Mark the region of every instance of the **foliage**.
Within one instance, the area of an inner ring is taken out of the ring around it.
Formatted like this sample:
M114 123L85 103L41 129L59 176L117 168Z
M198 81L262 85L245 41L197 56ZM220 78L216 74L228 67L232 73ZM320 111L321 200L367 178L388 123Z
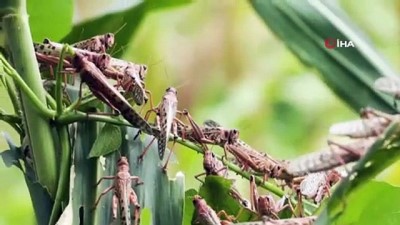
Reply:
M34 77L35 72L27 73L24 66L29 64L37 66L34 57L25 57L33 54L32 48L23 48L21 58L15 51L31 44L30 37L14 35L22 43L9 48L14 59L22 59L13 64L15 71L7 66L5 60L1 64L0 77L11 99L17 99L17 89L21 91L23 113L19 115L20 103L13 101L16 115L0 114L0 118L13 126L21 135L20 139L40 140L48 146L40 150L40 146L22 144L19 148L5 135L10 149L0 154L7 166L15 165L22 171L31 196L38 224L98 224L108 224L111 219L111 194L102 199L96 211L92 210L95 199L111 182L104 182L93 191L97 180L102 176L115 174L116 168L115 163L121 154L128 157L132 174L143 178L144 184L134 188L139 197L142 208L142 224L192 224L192 195L201 194L215 210L225 209L232 216L243 210L238 220L242 222L255 220L255 215L232 199L228 193L233 181L217 177L207 177L199 190L185 190L184 177L180 172L171 180L160 168L163 163L158 159L156 145L152 144L142 164L136 160L142 151L152 140L151 136L144 135L134 140L138 130L118 124L83 121L69 125L47 123L35 126L31 121L52 117L62 119L64 115L56 115L55 105L45 98L42 88L23 85L33 79L39 85L40 77ZM387 65L341 10L323 1L310 2L270 0L266 1L252 0L251 4L257 14L303 63L317 69L328 86L355 111L366 105L392 113L396 111L391 98L374 91L372 85L374 80L381 76L395 76L393 70ZM397 122L385 134L355 167L351 176L339 185L330 200L315 212L320 214L317 224L376 224L384 213L386 224L396 224L400 221L399 208L390 200L399 198L399 189L383 182L376 182L370 180L398 159L399 141ZM75 25L71 23L73 1L49 1L42 5L39 1L29 1L27 8L31 16L30 31L34 41L41 41L44 37L69 43L107 32L118 32L116 38L117 48L112 50L114 58L121 56L125 47L135 34L147 15L152 11L184 5L189 2L180 0L161 3L149 0L140 3L126 10L109 14ZM357 48L327 49L323 42L327 37L354 41ZM29 132L25 137L22 123L27 127L47 127L47 132ZM8 15L9 11L5 10L10 1L3 1L0 5L0 16ZM262 186L280 196L283 192L270 183ZM25 154L31 150L34 155L34 165ZM73 96L77 96L77 90L67 90ZM189 148L199 152L198 147L188 144ZM227 165L231 170L242 172L232 165ZM379 199L372 197L377 193L382 193ZM56 99L57 87L51 96ZM15 8L20 13L20 7L16 3ZM56 20L51 19L56 11ZM95 104L99 108L105 108L100 104ZM58 26L51 27L56 21ZM79 107L84 110L92 108ZM245 177L249 176L245 173L241 173Z

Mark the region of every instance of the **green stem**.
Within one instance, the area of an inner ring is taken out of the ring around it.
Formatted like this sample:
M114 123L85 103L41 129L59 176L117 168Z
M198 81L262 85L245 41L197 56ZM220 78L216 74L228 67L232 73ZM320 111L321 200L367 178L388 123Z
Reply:
M58 126L57 129L59 135L60 149L60 170L58 183L56 196L53 208L50 219L49 225L57 224L56 223L60 215L61 209L61 203L64 201L68 201L69 180L70 176L69 174L70 170L71 160L71 148L68 135L67 126Z
M26 0L3 1L0 5L0 12L9 11L2 18L3 26L7 49L10 53L15 68L15 72L6 62L4 57L0 57L16 83L22 90L21 97L21 104L24 111L23 115L24 117L25 132L30 140L30 145L33 155L35 171L38 181L43 187L49 191L51 197L54 199L56 191L57 179L57 168L56 151L52 133L52 129L48 119L55 116L55 112L45 108L46 100L39 70L34 51L32 37L29 27L28 16L26 10Z
M52 109L56 109L56 102L52 96L50 94L46 93L46 99L48 104Z
M76 122L93 121L110 123L115 125L132 126L130 123L125 120L117 118L113 118L109 116L100 115L83 113L84 112L74 111L76 112L64 113L56 119L57 124L64 125L70 124Z
M65 54L68 47L68 45L64 45L61 51L60 56L59 62L57 67L56 76L56 86L55 90L56 104L56 109L57 115L61 115L62 113L63 108L62 99L62 78L61 73L63 66L63 59L65 58Z
M45 105L32 90L21 77L19 73L15 70L12 67L5 59L3 55L0 54L0 61L4 67L4 70L6 74L13 78L13 79L16 84L26 96L33 105L37 110L37 112L44 116L48 118L54 118L56 114L55 115L55 111L48 109Z
M13 108L15 113L21 116L21 110L20 106L18 102L19 102L16 88L10 77L5 77L5 79L4 86L5 84L8 94L9 98L10 96L10 101L12 102Z
M7 123L12 127L21 135L23 134L23 131L21 126L20 126L22 123L21 117L20 117L17 115L13 115L4 113L4 111L0 109L0 120L1 120Z

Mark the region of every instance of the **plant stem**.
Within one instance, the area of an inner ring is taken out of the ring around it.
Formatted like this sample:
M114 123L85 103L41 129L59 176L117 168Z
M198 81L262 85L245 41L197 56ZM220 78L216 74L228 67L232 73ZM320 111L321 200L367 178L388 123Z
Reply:
M33 105L37 110L37 112L46 117L50 118L54 118L56 114L55 115L55 111L48 109L43 102L26 83L23 79L21 75L6 61L3 55L0 54L0 61L5 68L4 72L8 74L7 75L11 76L16 84L21 90L25 95L24 95Z
M62 78L61 73L63 66L63 60L65 56L66 51L68 47L68 45L64 45L61 51L60 56L59 62L57 67L56 76L56 86L55 91L56 105L56 109L57 115L61 115L62 113L63 108L62 99Z
M58 218L59 218L61 210L61 203L64 201L68 201L69 180L70 176L69 174L70 170L71 162L71 148L69 140L68 131L68 126L58 126L57 129L59 135L60 151L60 170L58 183L56 196L50 219L49 225L56 224Z
M25 0L15 0L13 1L5 1L0 4L0 12L8 11L8 13L2 17L6 46L10 53L13 60L14 67L24 82L29 84L29 88L25 85L21 85L23 92L21 94L21 104L24 111L23 115L26 134L28 135L30 141L30 145L34 158L34 165L37 178L40 184L49 191L51 198L55 197L57 181L56 152L51 127L47 118L55 113L44 107L46 102L45 93L42 84L39 70L35 55L29 26ZM17 73L13 73L13 77L16 82L20 81ZM32 102L32 96L36 97L39 102ZM31 95L25 93L26 89L31 90ZM42 110L37 110L38 106ZM42 115L47 114L46 118Z
M22 122L21 117L20 117L16 115L12 115L4 113L4 112L1 108L0 111L0 120L1 120L7 123L12 127L21 135L23 134L23 131L21 126Z
M73 112L67 113L64 113L56 119L56 123L61 125L65 125L77 122L92 121L103 122L110 123L116 125L120 125L133 127L130 123L123 119L115 118L108 116L94 114L85 113L77 111Z

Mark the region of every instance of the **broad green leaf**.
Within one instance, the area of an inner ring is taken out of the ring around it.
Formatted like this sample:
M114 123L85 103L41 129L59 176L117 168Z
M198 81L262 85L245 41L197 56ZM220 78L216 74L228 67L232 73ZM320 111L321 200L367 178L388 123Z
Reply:
M339 185L328 202L326 207L319 218L317 222L318 225L329 224L336 222L340 217L342 215L343 207L353 207L349 204L347 205L342 203L347 201L349 195L356 191L358 187L361 188L363 184L365 184L372 178L399 159L400 155L400 123L396 122L389 127L384 136L376 141L371 147L365 155L354 167L350 173Z
M154 9L160 9L164 7L178 6L190 2L186 0L178 0L176 1L144 1L124 11L112 13L106 15L95 19L83 22L73 27L72 31L62 39L62 42L69 43L73 43L97 35L109 32L118 32L115 37L116 47L112 50L114 58L123 55L123 50L129 42L147 13Z
M33 39L34 41L41 42L45 38L49 38L56 41L60 40L64 36L70 31L72 27L73 7L73 0L65 0L61 1L57 0L28 0L27 3L27 8L29 16L29 22Z
M89 154L89 158L95 157L99 157L99 156L108 154L118 149L121 145L121 132L120 127L115 125L109 124L108 123L104 125L96 139L91 149Z
M385 62L379 55L374 48L363 36L351 22L343 11L333 6L327 1L320 0L310 1L278 0L268 0L262 1L256 0L252 0L251 4L260 17L270 28L304 64L316 68L321 74L324 81L327 85L355 111L359 111L361 107L370 106L388 112L395 112L392 98L376 92L373 88L373 83L379 76L395 76L395 72ZM325 40L329 38L351 41L355 44L355 48L338 48L330 49L325 46Z
M372 225L377 224L394 225L400 223L400 206L396 200L400 199L400 187L395 187L383 182L370 181L352 193L342 204L343 213L336 224L353 224ZM345 203L349 203L346 207Z

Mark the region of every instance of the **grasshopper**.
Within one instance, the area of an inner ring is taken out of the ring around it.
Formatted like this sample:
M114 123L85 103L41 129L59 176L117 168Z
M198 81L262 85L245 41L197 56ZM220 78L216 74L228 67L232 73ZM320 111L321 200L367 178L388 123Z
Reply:
M240 223L240 225L313 225L317 218L316 216L309 216L311 217L295 218L285 219L275 220L267 217L263 217L261 221L250 222Z
M278 178L286 180L290 180L292 178L286 171L285 167L286 167L285 163L276 160L266 154L263 154L252 148L244 142L239 139L239 131L235 129L228 129L221 127L217 122L210 120L205 121L206 128L202 131L204 135L207 140L212 140L215 144L219 145L224 148L225 152L229 152L234 156L241 166L245 170L251 169L256 172L264 175L264 179L271 177Z
M147 120L151 112L156 112L156 123L160 131L158 135L158 153L161 160L164 158L164 155L171 130L174 135L177 135L177 127L175 121L175 117L177 110L177 103L178 105L177 96L177 92L175 88L169 86L166 91L160 104L156 107L151 109L146 113L145 118ZM139 156L139 160L142 160L147 151L152 143L156 139L154 138L145 149L141 155ZM163 168L165 170L173 150L171 150L166 163Z
M117 219L117 210L118 204L120 209L120 216L121 224L126 225L131 225L131 218L129 205L131 204L135 207L134 212L134 225L138 225L140 220L140 205L136 194L131 186L133 180L138 185L143 183L138 176L131 176L129 170L129 165L128 161L126 157L121 157L117 163L118 171L116 176L104 176L97 182L96 186L100 184L102 180L109 179L114 180L114 184L103 191L98 198L95 203L95 208L96 208L102 196L108 193L109 191L114 190L112 211L113 213L113 220Z
M265 216L267 216L274 219L279 219L278 213L284 209L290 206L289 204L285 204L285 202L287 198L285 196L282 198L277 202L276 203L272 196L273 195L269 195L259 196L256 185L255 178L252 174L250 177L250 192L251 206L253 211L257 212L260 217Z
M383 133L385 129L389 126L392 121L398 119L398 115L393 115L387 114L371 108L366 108L361 110L361 118L363 119L350 121L335 124L330 127L329 133L334 135L347 136L353 138L365 138L377 136Z
M178 119L176 119L177 123L177 126L178 136L182 138L198 144L202 146L203 150L206 151L208 150L207 144L217 145L219 144L217 141L210 138L206 137L205 133L209 133L209 129L205 127L200 127L193 119L189 112L185 109L178 113L186 117L190 124L190 128L183 123Z
M225 211L221 211L217 214L206 202L205 200L198 195L193 196L193 202L195 209L194 216L195 214L194 224L203 225L227 225L231 224L234 219L232 216L228 216ZM222 215L229 220L222 220L219 218Z
M329 148L319 151L310 153L289 161L287 168L288 173L296 177L305 175L316 172L328 170L352 162L357 161L376 140L376 136L371 138L357 140L347 144L339 144L328 140Z
M72 48L74 52L80 53L85 56L91 61L97 65L96 61L102 60L102 58L107 57L107 64L102 68L100 68L106 77L112 79L117 80L117 87L122 87L125 92L130 94L137 105L141 105L148 101L148 96L146 95L151 93L145 89L144 79L147 72L147 66L136 64L122 60L113 58L107 54L89 51L85 49ZM34 43L34 46L37 58L39 62L51 65L57 65L61 51L63 45L49 40L50 39L45 39L43 43ZM64 65L66 72L74 73L75 69L68 58L64 61Z
M375 79L374 87L375 89L383 92L387 94L391 95L396 99L400 99L400 78L398 77L381 77L376 80Z
M217 159L215 155L211 151L207 149L204 153L203 158L203 167L205 171L204 173L199 174L194 177L201 182L202 181L198 178L201 176L206 175L206 176L210 175L214 175L224 177L228 176L227 175L227 167L225 167L221 161Z
M80 41L71 45L73 47L90 51L100 53L104 53L110 48L114 45L114 34L112 33L105 33L107 34L98 35L82 41Z
M244 169L252 169L256 173L261 173L266 181L269 177L281 179L289 182L293 177L287 170L287 166L285 162L276 160L267 155L260 155L260 153L254 150L250 149L246 146L242 145L239 143L233 143L226 146L227 151L234 155L237 160L244 166Z
M102 73L98 67L87 59L79 53L77 53L73 59L73 64L76 69L80 72L81 76L81 81L79 97L81 95L82 83L86 83L89 88L95 96L108 105L116 111L120 113L125 119L135 127L149 134L153 133L152 129L148 123L137 113L135 111L126 100L112 85L108 83L106 77Z
M312 173L304 177L299 186L299 190L301 194L308 198L309 198L313 199L315 203L320 203L326 195L330 196L330 188L341 179L341 175L335 170L330 170L332 171Z

